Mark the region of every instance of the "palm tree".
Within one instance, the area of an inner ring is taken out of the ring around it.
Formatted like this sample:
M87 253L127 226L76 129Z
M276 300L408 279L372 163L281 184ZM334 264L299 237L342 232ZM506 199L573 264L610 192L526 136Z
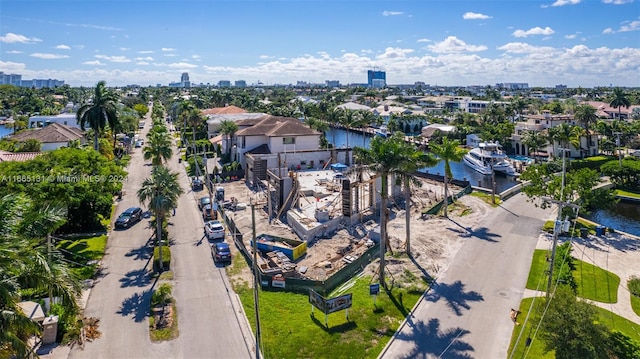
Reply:
M386 288L384 271L385 265L385 255L388 243L387 232L387 224L388 218L387 214L388 192L388 175L399 170L400 166L409 156L407 153L407 147L404 141L404 137L402 133L394 133L392 136L385 138L378 136L374 137L371 141L368 149L357 147L354 148L354 155L360 163L366 164L381 177L381 189L380 193L381 197L380 216L380 260L379 281L382 286Z
M42 206L36 207L23 195L11 194L0 198L0 260L0 354L4 357L16 356L20 358L30 357L32 350L27 342L30 336L40 333L40 327L23 313L18 304L24 289L37 293L48 292L50 296L58 298L66 314L73 316L78 313L77 299L81 292L80 284L71 274L66 264L56 251L49 251L43 240L44 235L49 233L64 221L63 211L56 207L46 207L43 211Z
M178 173L173 173L163 166L153 166L151 177L145 179L137 193L138 198L140 202L145 204L155 216L156 226L156 244L159 248L159 253L160 271L163 271L162 252L162 225L167 214L173 209L177 208L178 198L182 195L183 191L178 182Z
M621 120L621 107L624 107L628 109L631 105L631 103L622 89L618 87L615 87L611 96L611 101L609 105L614 108L618 108L618 119Z
M448 181L452 176L450 162L452 161L457 162L461 161L466 152L466 151L460 148L458 140L451 140L447 137L443 137L441 144L434 143L429 145L431 152L442 160L445 164L444 183L444 216L448 218Z
M580 144L580 137L582 134L582 129L578 126L573 126L566 123L562 123L561 125L554 127L557 129L556 138L559 142L559 143L563 145L565 149L569 149L569 144L576 148L579 148Z
M171 141L167 132L151 132L148 136L148 141L143 150L144 160L151 160L153 166L157 166L163 164L161 163L166 163L167 160L171 158L173 153Z
M82 130L84 130L87 123L94 132L94 148L97 152L99 147L98 138L108 123L113 124L113 128L117 122L117 105L118 97L115 93L108 90L105 81L99 81L95 89L91 103L86 104L81 107L76 114L76 118Z
M596 113L596 108L588 104L584 104L576 107L574 118L584 127L586 135L587 141L587 152L589 155L592 143L592 138L590 130L591 126L596 124L598 117Z
M406 249L407 255L411 256L410 237L410 192L410 186L412 181L417 186L421 186L422 182L416 179L414 175L419 169L435 166L440 160L431 154L418 149L414 144L403 141L404 149L400 152L405 156L401 160L397 169L397 173L401 175L404 183L405 216L406 238Z
M523 136L522 143L534 153L534 161L535 163L538 156L538 149L542 148L548 144L547 140L545 136L542 132L536 131L526 131Z
M220 133L225 136L227 144L226 146L229 157L229 162L232 162L230 157L231 155L231 149L232 145L231 143L235 134L239 128L235 122L231 120L222 120L220 127Z

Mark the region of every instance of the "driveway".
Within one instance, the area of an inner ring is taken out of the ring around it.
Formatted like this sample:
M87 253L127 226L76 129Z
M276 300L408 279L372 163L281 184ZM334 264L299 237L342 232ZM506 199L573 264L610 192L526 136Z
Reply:
M525 195L519 193L492 211L483 222L474 228L465 228L467 239L455 256L446 271L437 278L436 283L422 298L379 357L386 358L506 358L513 326L509 316L511 308L517 308L523 296L531 260L542 226L546 220L552 218L552 210L543 210L528 202Z

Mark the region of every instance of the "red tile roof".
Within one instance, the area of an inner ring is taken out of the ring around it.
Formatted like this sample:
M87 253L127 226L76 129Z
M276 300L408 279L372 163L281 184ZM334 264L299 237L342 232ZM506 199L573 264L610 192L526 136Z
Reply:
M48 143L67 142L82 138L84 135L84 131L74 127L70 127L62 124L53 123L45 127L21 132L9 137L17 141L24 141L30 139L34 139L38 140L42 143Z
M275 116L268 115L253 126L239 130L236 134L238 136L265 136L270 137L319 135L320 133L311 129L295 118Z
M34 159L36 157L42 154L42 152L16 152L16 153L4 151L0 151L0 162L6 162L11 161L22 162Z
M227 114L231 114L246 113L247 111L243 109L233 105L222 107L221 107L202 110L202 113L206 115Z

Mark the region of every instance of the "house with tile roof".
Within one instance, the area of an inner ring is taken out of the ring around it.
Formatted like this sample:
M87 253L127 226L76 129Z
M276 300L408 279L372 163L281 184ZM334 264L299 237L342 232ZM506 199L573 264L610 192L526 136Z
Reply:
M78 128L72 127L58 123L53 123L41 128L26 130L10 136L9 138L16 141L21 142L31 139L37 140L42 144L41 149L43 151L49 151L57 149L61 147L68 147L71 141L79 140L82 145L86 144L86 139L85 132Z
M0 150L0 162L7 162L11 161L22 162L29 161L42 154L42 152L9 152Z

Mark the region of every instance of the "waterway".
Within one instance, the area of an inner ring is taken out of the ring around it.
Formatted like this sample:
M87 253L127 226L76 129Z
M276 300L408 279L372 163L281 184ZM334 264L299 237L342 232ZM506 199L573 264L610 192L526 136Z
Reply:
M600 224L606 227L610 228L634 235L640 236L640 203L636 202L625 202L621 201L613 208L609 210L597 210L583 217Z
M5 126L4 125L0 125L0 138L2 138L12 133L13 131L13 129Z
M481 174L460 162L450 162L453 178L461 180L468 180L472 186L477 186L485 188L491 188L491 176ZM335 144L337 148L347 147L347 131L340 129L330 129L325 132L328 141ZM500 193L514 186L518 183L514 177L498 174L495 176L496 188L496 192ZM348 132L348 145L352 147L358 146L362 148L363 144L367 148L372 137L367 135L363 135L359 133ZM444 164L441 160L436 166L419 170L427 173L444 175Z

